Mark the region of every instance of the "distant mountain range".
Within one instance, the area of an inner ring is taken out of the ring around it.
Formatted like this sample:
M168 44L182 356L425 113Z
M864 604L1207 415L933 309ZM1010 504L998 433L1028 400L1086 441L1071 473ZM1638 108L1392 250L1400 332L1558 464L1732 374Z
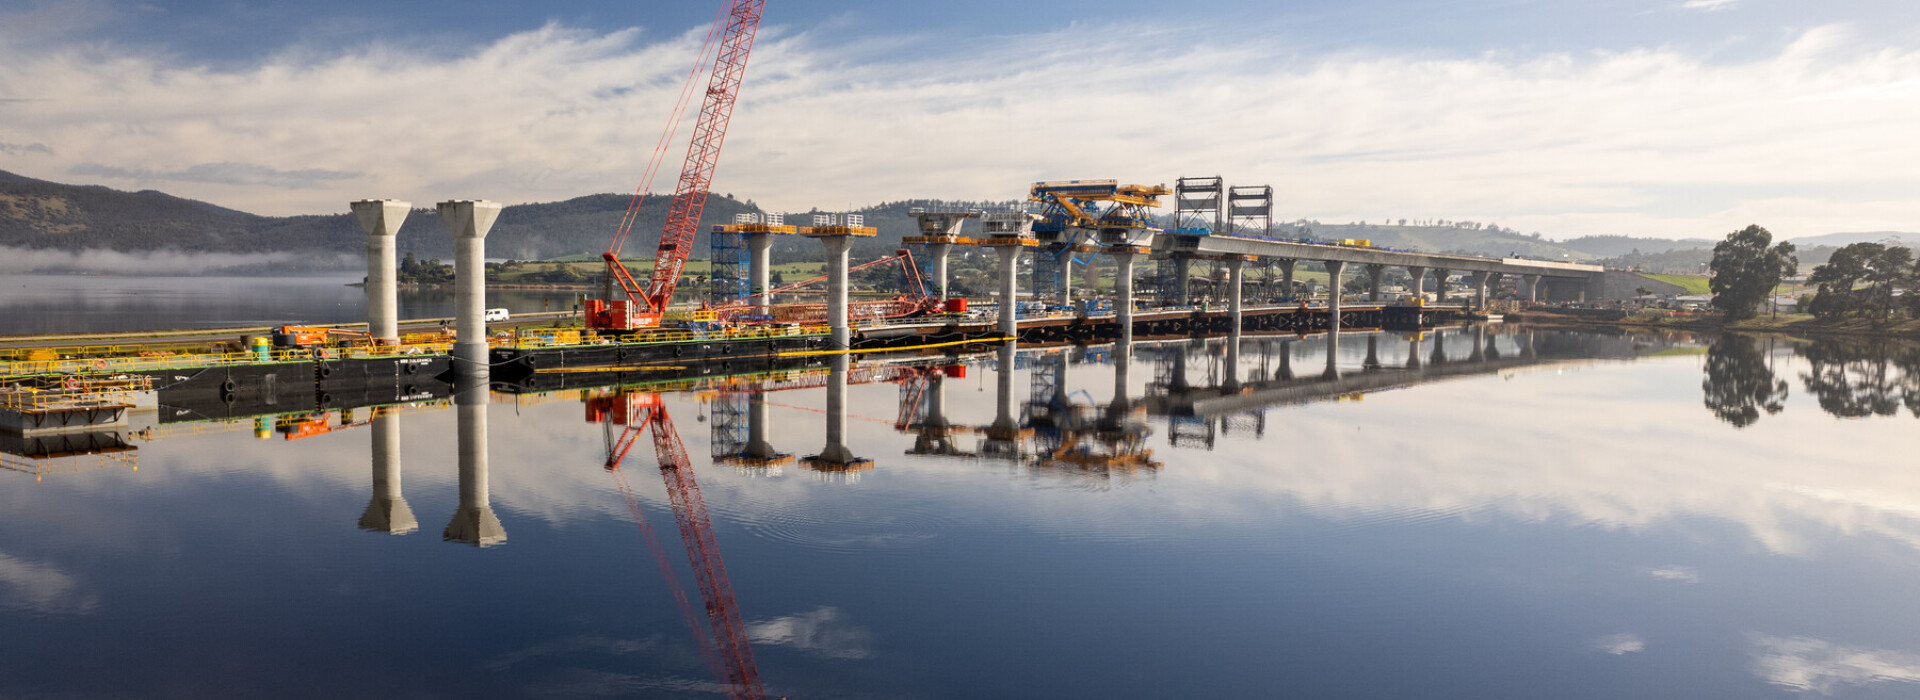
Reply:
M339 214L278 217L261 216L153 191L127 192L100 186L54 183L0 171L0 247L69 253L70 266L84 267L88 252L143 253L159 251L271 258L289 266L323 264L351 268L364 248L363 235L345 209ZM1365 239L1380 247L1477 255L1620 262L1689 270L1709 256L1713 240L1591 236L1562 241L1474 222L1332 224L1300 219L1276 226L1275 235L1326 240ZM597 254L606 248L629 205L629 195L597 194L556 202L506 206L487 241L489 257L533 260ZM916 232L911 207L1001 209L1016 203L906 199L857 210L880 235L855 244L855 256L880 256L900 245L901 237ZM398 248L424 258L451 258L452 240L429 207L411 213L399 235ZM666 217L669 197L657 194L646 199L635 221L634 243L625 250L627 257L646 258ZM1824 261L1826 255L1809 248L1893 239L1920 244L1920 233L1834 233L1796 239L1806 262ZM760 211L754 203L716 194L708 199L694 253L704 257L711 225L732 222L736 214ZM822 254L817 242L781 236L773 252L776 260L818 259ZM804 212L789 223L809 224Z

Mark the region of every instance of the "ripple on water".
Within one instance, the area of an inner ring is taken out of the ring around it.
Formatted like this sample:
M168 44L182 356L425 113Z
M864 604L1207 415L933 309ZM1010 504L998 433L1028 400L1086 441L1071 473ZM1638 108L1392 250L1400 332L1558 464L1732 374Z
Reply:
M926 544L958 524L923 504L907 502L855 502L843 503L812 501L779 502L748 500L730 508L729 516L739 520L747 531L755 536L819 552L848 554L910 549Z

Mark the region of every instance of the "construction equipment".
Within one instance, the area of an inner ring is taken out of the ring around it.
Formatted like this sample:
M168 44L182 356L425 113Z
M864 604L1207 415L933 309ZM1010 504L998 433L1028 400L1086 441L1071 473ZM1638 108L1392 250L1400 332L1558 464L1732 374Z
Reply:
M690 252L742 81L764 6L764 0L733 0L714 26L720 33L704 99L656 251L651 278L643 289L620 260L619 254L632 227L652 174L651 168L632 201L608 250L602 255L607 270L602 299L586 301L584 312L587 328L617 333L659 327ZM655 154L670 140L696 75L692 73ZM614 299L613 284L619 285L626 298ZM714 33L710 30L707 46L713 46ZM704 46L700 57L704 58L708 47Z
M729 698L759 700L765 696L744 626L686 449L673 425L660 394L633 392L591 397L587 401L587 420L608 426L608 456L604 468L614 475L639 526L646 531L645 519L620 468L627 453L645 434L652 437L657 459L682 539L704 600L707 623L705 630L697 624L684 596L674 591L709 663L726 685ZM677 580L654 542L656 560L670 582ZM617 436L611 431L617 426L625 426Z
M900 266L906 292L889 299L855 301L849 302L849 318L874 320L907 317L935 311L942 301L931 295L910 251L899 249L892 255L848 268L848 274L897 262ZM784 285L717 307L721 311L730 313L736 321L742 320L783 323L823 322L826 317L825 304L797 304L771 306L771 318L747 319L741 313L762 300L771 299L778 294L792 292L827 280L830 275L823 274L802 281Z
M307 348L340 343L363 345L371 343L369 332L325 327L284 325L273 329L273 344L278 347Z

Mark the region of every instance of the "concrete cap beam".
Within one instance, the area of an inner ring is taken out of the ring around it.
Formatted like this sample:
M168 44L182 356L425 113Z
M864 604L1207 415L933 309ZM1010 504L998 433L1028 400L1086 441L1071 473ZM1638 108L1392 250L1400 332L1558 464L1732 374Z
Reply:
M355 219L366 234L370 236L392 236L396 235L413 207L409 201L390 200L362 200L351 202L350 206Z
M451 233L457 238L484 238L490 231L503 207L501 204L485 200L452 200L438 203L437 208L443 221Z

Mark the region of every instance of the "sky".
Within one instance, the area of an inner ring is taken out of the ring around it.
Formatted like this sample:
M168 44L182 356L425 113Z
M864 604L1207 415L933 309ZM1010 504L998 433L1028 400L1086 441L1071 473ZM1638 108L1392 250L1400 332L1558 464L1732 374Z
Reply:
M973 3L771 0L713 186L774 211L837 210L908 198L1016 200L1034 180L1111 178L1147 184L1218 174L1234 185L1274 185L1281 218L1340 222L1409 219L1475 220L1558 238L1609 235L1715 238L1754 222L1787 237L1847 231L1920 230L1920 4L1904 0L1426 0ZM547 201L638 189L718 2L198 2L95 0L13 0L0 6L0 170L53 181L165 192L264 215L340 213L355 199ZM649 189L671 190L692 122L687 120Z

